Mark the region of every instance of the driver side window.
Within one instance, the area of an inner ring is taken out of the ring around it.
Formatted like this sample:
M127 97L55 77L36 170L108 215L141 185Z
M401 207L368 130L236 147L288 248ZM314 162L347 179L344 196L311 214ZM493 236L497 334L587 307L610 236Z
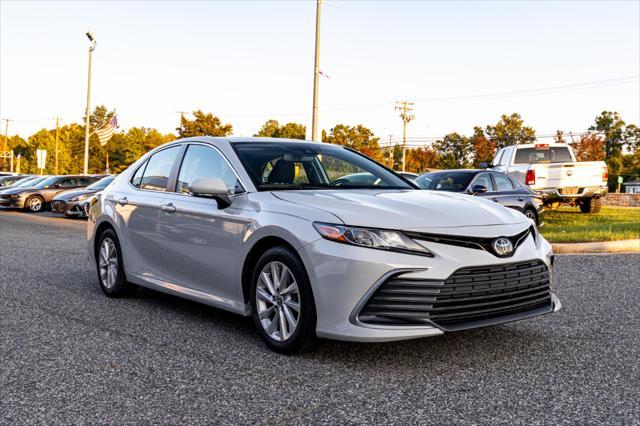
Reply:
M233 170L221 154L216 149L202 145L189 145L182 162L178 176L178 180L176 186L176 192L186 194L190 194L190 186L197 178L219 178L224 182L228 190L229 195L233 195L244 191Z

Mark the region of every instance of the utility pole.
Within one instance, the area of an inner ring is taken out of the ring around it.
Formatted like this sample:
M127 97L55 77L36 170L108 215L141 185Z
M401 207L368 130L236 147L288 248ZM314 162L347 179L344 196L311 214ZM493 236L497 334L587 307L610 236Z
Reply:
M322 0L317 0L316 19L315 48L314 73L313 98L312 119L312 126L311 141L318 141L318 101L319 79L320 41L321 6Z
M88 174L89 152L90 124L90 103L91 81L92 54L96 47L97 42L91 32L87 32L86 35L92 44L89 48L88 74L87 89L86 115L85 132L84 162L83 171L84 175Z
M388 165L391 170L393 170L393 164L394 148L392 144L392 139L393 135L390 134L389 137L389 147L388 145L389 152L389 156Z
M3 143L2 148L2 163L3 169L6 164L5 155L9 156L8 151L9 151L8 144L8 130L9 122L14 120L7 118L2 119L5 123L5 131ZM13 167L11 167L11 171L13 171Z
M405 172L406 160L406 131L407 123L414 119L415 115L413 112L413 102L405 101L396 101L395 111L400 111L400 115L399 115L403 122L403 140L402 163L402 172Z
M57 176L58 172L58 162L59 142L59 117L56 117L56 129L55 150L55 173Z

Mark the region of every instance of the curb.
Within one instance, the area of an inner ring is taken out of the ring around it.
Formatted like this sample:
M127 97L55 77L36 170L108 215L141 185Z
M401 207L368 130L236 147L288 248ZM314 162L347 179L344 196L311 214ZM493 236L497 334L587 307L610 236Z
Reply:
M575 254L598 253L611 253L634 252L640 252L640 239L635 239L633 240L610 241L600 242L574 243L553 243L552 246L554 254Z

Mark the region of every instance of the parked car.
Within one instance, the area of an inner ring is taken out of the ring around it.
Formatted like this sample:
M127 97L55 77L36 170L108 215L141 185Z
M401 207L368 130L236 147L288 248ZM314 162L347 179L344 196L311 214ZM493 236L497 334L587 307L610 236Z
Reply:
M24 175L13 175L9 176L4 176L0 177L0 189L5 189L14 185L18 182L21 181L30 176Z
M0 195L5 191L11 190L15 188L29 188L34 186L38 183L48 178L50 176L39 176L35 177L30 175L30 177L26 177L16 182L12 186L0 188Z
M415 179L416 184L423 189L464 193L484 197L507 207L520 211L528 218L539 224L539 219L543 209L543 200L541 195L533 191L516 180L502 173L484 170L445 170L426 173Z
M68 217L86 217L85 205L92 196L98 192L104 189L113 181L116 176L114 175L109 175L82 189L66 191L54 197L51 203L51 208L54 213L61 213Z
M260 336L275 352L294 353L303 350L317 337L358 341L385 341L441 335L446 332L507 322L557 311L561 306L551 287L552 248L525 216L480 197L421 190L361 154L336 145L265 138L221 138L201 137L172 141L144 155L100 193L91 207L87 230L89 255L94 260L101 290L109 297L124 296L140 285L252 317ZM336 185L340 175L368 172L381 180L377 186Z
M601 198L607 193L608 169L606 164L602 161L578 162L572 150L566 143L552 143L550 144L526 144L510 146L498 151L491 165L491 169L510 175L534 190L541 193L545 196L544 204L555 207L562 203L578 206L583 213L598 213L601 208Z
M32 187L28 188L11 188L0 193L0 208L26 209L31 212L40 212L44 210L55 196L61 192L84 187L98 180L96 177L79 175L65 175L61 176L52 176L43 180Z
M415 173L409 172L395 172L399 175L411 181L415 181L415 180L419 175Z

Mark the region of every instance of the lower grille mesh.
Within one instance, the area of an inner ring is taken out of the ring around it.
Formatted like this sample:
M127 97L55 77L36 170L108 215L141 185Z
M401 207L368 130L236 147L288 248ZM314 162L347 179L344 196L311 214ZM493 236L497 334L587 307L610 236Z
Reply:
M386 281L365 304L358 317L361 322L377 324L422 324L432 322L442 326L455 325L517 313L547 306L551 301L549 272L545 264L539 260L525 262L459 269L445 281L416 280L393 277Z

